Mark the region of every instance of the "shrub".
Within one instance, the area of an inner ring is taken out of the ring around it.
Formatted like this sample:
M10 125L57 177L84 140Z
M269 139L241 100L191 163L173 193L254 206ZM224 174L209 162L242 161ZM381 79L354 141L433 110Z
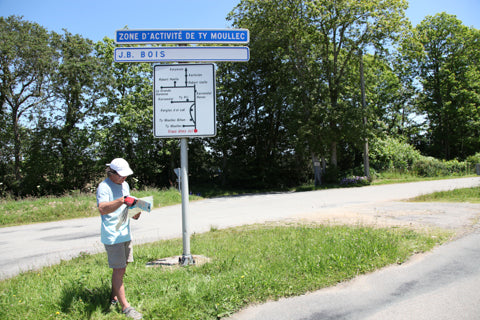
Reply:
M345 186L363 186L370 185L370 180L367 178L369 177L361 176L355 176L351 177L347 177L342 179L341 178L340 185Z
M457 160L452 160L448 161L436 159L432 157L423 157L414 163L413 170L417 175L425 177L433 177L455 175L463 174L467 172L467 161L461 162Z
M474 168L476 164L479 164L480 162L480 152L475 153L477 154L467 157L466 161L467 161L471 168Z
M370 149L370 165L378 171L395 170L406 172L410 170L416 161L422 158L422 154L411 145L398 139L387 137L387 138L374 141Z

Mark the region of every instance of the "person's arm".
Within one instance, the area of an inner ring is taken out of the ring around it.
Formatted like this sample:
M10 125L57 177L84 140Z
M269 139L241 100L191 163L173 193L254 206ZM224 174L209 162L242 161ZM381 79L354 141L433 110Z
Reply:
M101 215L104 215L109 214L113 212L119 208L120 206L124 204L124 199L125 198L121 197L117 199L109 202L103 202L99 203L98 208Z

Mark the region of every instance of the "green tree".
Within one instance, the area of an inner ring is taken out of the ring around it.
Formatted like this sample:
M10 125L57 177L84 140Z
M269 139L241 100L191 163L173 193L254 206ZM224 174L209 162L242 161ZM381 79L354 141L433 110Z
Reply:
M363 118L360 106L359 53L368 51L380 56L387 52L387 47L396 41L404 26L409 26L404 14L407 4L404 0L324 1L285 0L265 1L244 0L229 14L234 26L248 28L251 33L251 59L246 67L236 73L245 73L244 79L253 83L245 95L251 92L252 98L246 105L251 106L258 105L263 92L268 92L269 99L264 101L272 107L274 101L278 101L276 107L284 118L281 123L287 134L284 141L289 140L289 147L298 158L308 157L315 161L330 153L330 163L334 170L338 163L337 144L342 141L341 150L348 152L360 137L364 137ZM262 132L261 139L272 139L269 135ZM253 118L258 117L259 112L253 112ZM270 109L262 105L262 110Z
M57 61L57 56L51 44L53 36L47 30L35 23L25 21L19 17L11 16L6 18L0 16L0 90L1 114L2 162L2 167L6 170L4 178L10 180L5 182L18 191L21 177L22 163L26 146L24 142L29 128L28 124L33 118L35 108L42 108L51 96L49 83L51 72ZM11 172L9 168L14 168Z
M52 82L55 100L51 107L51 118L53 122L51 126L58 140L58 152L61 158L61 167L63 179L63 188L67 190L82 187L91 180L94 155L95 134L92 119L101 116L100 101L104 96L104 87L108 84L100 61L94 54L94 45L92 41L65 31L64 35L59 39L57 47L60 55L60 62Z
M344 104L342 94L345 90L344 84L348 73L348 68L354 60L358 60L358 52L367 51L381 55L386 52L389 45L395 43L403 30L408 23L405 17L405 11L408 3L404 0L342 0L338 1L326 0L318 0L316 1L307 1L309 8L309 18L316 31L316 43L321 66L322 81L325 81L328 88L328 117L330 133L330 140L331 162L334 167L337 163L337 151L338 137L342 137L342 123L345 119L347 105Z
M218 160L222 168L222 182L234 181L237 186L257 187L287 185L302 179L305 166L295 149L296 138L295 133L290 131L292 126L290 114L295 111L293 102L302 103L303 97L294 96L293 92L299 92L301 78L296 81L290 72L294 62L293 51L302 49L292 47L302 41L301 34L306 32L299 26L306 26L299 17L304 15L304 6L298 1L287 7L283 1L242 1L228 17L235 27L247 27L250 31L250 46L252 54L249 62L245 64L222 64L217 74L219 79L217 108L219 132L218 137L215 141ZM298 70L296 74L304 75L304 70Z
M368 113L371 120L369 127L373 130L371 133L371 138L378 136L381 138L387 136L403 137L406 140L413 140L418 132L418 124L413 120L415 116L414 104L414 100L417 93L412 83L414 74L407 71L401 61L398 60L398 55L389 59L376 59L368 54L365 58L365 76L368 90L367 95Z
M416 28L416 39L421 45L421 52L414 52L416 60L420 70L419 77L423 89L419 102L419 109L425 112L429 128L428 137L432 144L426 148L430 155L447 159L464 158L475 153L480 146L480 42L480 31L473 28L466 27L455 16L443 13L432 16L427 16Z
M105 91L103 106L106 112L102 118L97 118L95 124L98 129L98 138L99 144L97 149L98 161L97 171L103 169L105 164L117 157L123 157L129 161L135 174L135 180L131 182L133 187L138 187L146 185L165 187L176 180L173 168L179 167L179 147L177 141L170 139L158 139L153 137L153 97L153 70L151 65L146 63L115 63L113 57L115 46L112 39L106 38L101 42L97 43L96 48L97 55L102 61L102 69L111 80Z
M63 35L56 35L56 40L52 45L58 54L58 64L56 69L52 71L50 84L53 99L36 116L36 124L30 135L31 144L25 159L25 176L22 186L28 194L55 194L74 189L82 189L93 180L94 173L93 162L95 158L96 129L93 124L96 117L102 117L102 113L100 101L104 96L103 89L107 82L100 64L100 60L94 56L93 42L78 35L73 35L65 30Z

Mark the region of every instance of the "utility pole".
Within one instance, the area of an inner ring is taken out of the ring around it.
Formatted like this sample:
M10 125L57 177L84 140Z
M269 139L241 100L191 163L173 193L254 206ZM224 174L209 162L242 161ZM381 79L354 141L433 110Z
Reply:
M370 179L369 156L369 149L367 131L367 124L366 107L365 86L364 73L363 56L363 52L361 48L359 52L360 60L360 71L361 93L361 102L362 108L364 139L364 149L363 153L364 167L364 175Z

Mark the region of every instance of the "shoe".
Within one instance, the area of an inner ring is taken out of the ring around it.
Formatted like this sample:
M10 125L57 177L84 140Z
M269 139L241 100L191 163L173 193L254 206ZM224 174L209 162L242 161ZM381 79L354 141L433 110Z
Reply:
M123 312L127 318L138 319L142 319L143 317L143 315L137 311L132 307L127 307Z
M116 305L118 303L118 299L117 296L114 296L113 291L112 289L111 296L110 294L111 299L110 301L111 305Z

